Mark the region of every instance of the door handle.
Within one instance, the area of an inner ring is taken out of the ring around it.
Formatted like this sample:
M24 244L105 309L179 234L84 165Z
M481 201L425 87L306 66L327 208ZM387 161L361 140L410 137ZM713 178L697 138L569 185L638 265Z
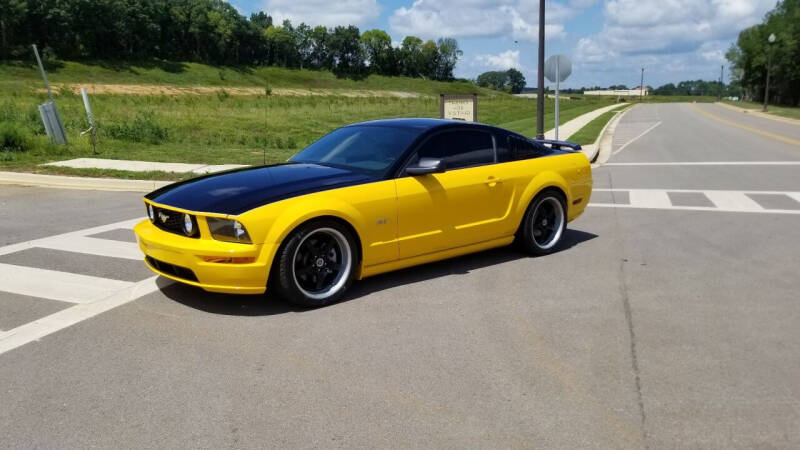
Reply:
M504 181L500 178L496 178L492 176L490 176L485 183L486 184L490 187L493 187L500 183Z

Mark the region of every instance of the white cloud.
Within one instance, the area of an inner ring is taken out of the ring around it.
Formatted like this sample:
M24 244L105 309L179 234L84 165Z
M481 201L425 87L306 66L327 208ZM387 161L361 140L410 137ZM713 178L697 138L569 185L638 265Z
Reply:
M402 7L395 10L389 19L390 26L393 31L402 35L413 35L425 38L448 37L486 37L509 36L515 39L536 42L538 38L538 0L415 0L410 7ZM546 7L547 19L545 30L547 39L560 39L566 36L564 22L584 8L592 5L598 0L572 0L565 4L548 0Z
M578 85L638 84L640 67L645 66L645 83L653 86L688 79L718 79L719 65L726 64L724 53L741 30L761 21L765 13L775 6L776 0L608 0L604 5L602 30L598 33L579 39L574 49L575 61L574 79L569 81Z
M336 26L341 25L355 25L360 26L368 24L378 18L380 10L377 0L263 0L264 8L274 19L278 25L285 19L289 19L296 25L302 22L312 25Z
M486 54L477 55L474 59L474 64L488 69L497 70L506 70L510 68L515 68L519 69L521 66L519 58L520 54L519 50L507 50L496 55Z

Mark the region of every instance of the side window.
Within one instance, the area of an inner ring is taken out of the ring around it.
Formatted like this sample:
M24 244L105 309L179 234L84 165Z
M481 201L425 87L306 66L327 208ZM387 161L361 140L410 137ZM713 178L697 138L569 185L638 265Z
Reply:
M542 154L539 148L534 143L514 136L508 136L508 146L512 155L512 159L516 160L533 158Z
M514 159L510 140L510 136L502 133L495 134L496 149L498 162L506 162L513 161Z
M444 159L448 170L493 163L495 160L494 143L491 134L486 132L469 130L446 133L440 136L445 138L444 144L446 149Z
M424 158L444 159L445 147L447 139L445 138L450 134L448 133L436 135L426 141L423 145L417 152L417 156L414 161Z

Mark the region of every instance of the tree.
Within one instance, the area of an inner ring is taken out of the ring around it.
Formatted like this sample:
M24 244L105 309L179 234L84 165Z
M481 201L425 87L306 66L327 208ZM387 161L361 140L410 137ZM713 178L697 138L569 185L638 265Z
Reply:
M420 38L413 36L407 36L402 42L400 50L403 69L401 74L412 77L417 77L421 76L424 70L424 65L422 59L422 48L423 42Z
M503 71L491 71L480 74L477 78L477 82L478 86L490 88L495 90L504 91L508 82L508 73Z
M770 99L776 103L800 105L800 0L785 0L778 2L775 8L767 14L764 22L741 31L736 42L725 55L731 63L733 79L743 92L743 97L753 100L762 100L766 81L767 64L771 61ZM775 33L776 41L772 44L768 43L768 35Z
M363 47L361 45L359 29L355 26L351 25L346 27L342 26L335 27L330 37L330 42L329 46L332 63L332 70L337 76L344 77L360 78L364 75L366 66Z
M524 75L516 69L510 68L506 73L507 75L508 85L512 94L516 94L521 93L525 86L526 82Z
M439 61L439 55L438 48L435 42L431 40L429 40L423 44L420 51L420 77L435 79L436 77L436 72Z
M361 41L365 50L365 55L372 73L383 74L389 74L391 71L392 54L393 50L391 43L391 38L385 31L377 29L372 29L364 32L361 36Z
M452 38L440 38L438 42L439 58L435 78L438 80L453 80L453 71L458 60L462 56L463 52L459 49L458 42Z

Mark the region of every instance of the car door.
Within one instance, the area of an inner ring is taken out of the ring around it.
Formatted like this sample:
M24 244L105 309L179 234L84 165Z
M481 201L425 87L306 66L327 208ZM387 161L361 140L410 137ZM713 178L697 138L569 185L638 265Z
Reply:
M446 172L417 176L402 176L396 180L398 204L398 238L400 257L406 258L485 241L501 237L508 227L503 225L508 216L513 196L513 183L506 183L497 160L493 134L480 129L464 129L444 132L432 136L420 146L409 164L414 164L419 158L432 158L441 159L445 162Z

